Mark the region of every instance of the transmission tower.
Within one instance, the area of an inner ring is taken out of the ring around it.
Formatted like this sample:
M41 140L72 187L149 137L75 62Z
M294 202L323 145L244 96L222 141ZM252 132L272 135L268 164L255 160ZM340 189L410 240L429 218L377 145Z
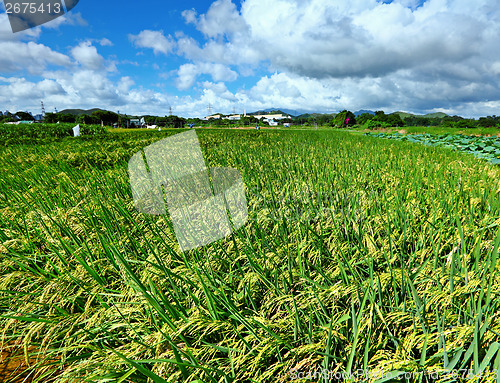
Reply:
M208 107L208 115L211 116L212 114L212 106L209 102Z
M169 116L172 116L173 112L173 109L170 105L169 110Z
M42 118L45 117L45 110L43 100L41 102L41 112Z

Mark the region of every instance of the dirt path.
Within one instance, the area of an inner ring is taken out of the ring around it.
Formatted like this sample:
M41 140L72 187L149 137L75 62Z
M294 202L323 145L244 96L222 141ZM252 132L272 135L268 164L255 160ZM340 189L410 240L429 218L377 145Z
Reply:
M0 357L0 382L5 383L11 383L32 382L32 378L23 373L27 367L26 362L22 353L22 352L13 353L6 350L1 352Z
M36 358L31 356L28 359L29 364L27 364L24 354L24 350L20 346L10 345L4 345L4 347L0 353L0 383L32 383L37 375L26 371L30 365L36 364ZM44 383L51 383L55 381L55 376L44 379ZM28 349L28 355L37 352L33 346Z

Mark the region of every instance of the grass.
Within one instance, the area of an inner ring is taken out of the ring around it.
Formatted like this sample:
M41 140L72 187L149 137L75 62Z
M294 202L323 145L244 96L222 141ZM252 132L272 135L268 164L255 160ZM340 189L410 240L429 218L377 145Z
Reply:
M233 167L239 169L245 182L249 213L248 224L228 238L186 253L180 252L168 216L147 216L134 209L127 173L127 160L142 148L177 131L131 132L86 139L67 139L42 145L13 145L1 148L0 179L0 348L15 344L25 353L38 382L45 382L50 374L58 382L278 382L321 369L347 374L363 369L382 372L429 371L468 369L477 373L499 367L499 294L498 257L500 238L499 168L457 152L405 142L380 140L339 131L258 131L198 130L198 134L208 167ZM495 381L491 376L481 381Z

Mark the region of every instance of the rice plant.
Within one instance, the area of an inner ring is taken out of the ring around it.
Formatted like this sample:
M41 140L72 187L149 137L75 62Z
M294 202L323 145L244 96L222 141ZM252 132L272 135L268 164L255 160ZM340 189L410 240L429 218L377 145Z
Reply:
M465 154L409 142L391 141L336 131L251 131L199 130L198 135L208 166L238 168L245 183L249 215L246 225L225 239L185 253L180 251L169 216L149 216L134 209L127 172L127 161L134 153L153 142L178 131L170 131L112 134L88 138L70 138L38 145L11 145L0 148L0 306L1 350L23 356L29 368L17 372L38 382L245 382L330 381L340 375L351 381L383 381L374 373L400 375L410 372L439 373L442 381L453 370L467 371L466 380L496 381L494 374L485 374L500 366L498 256L500 241L499 169ZM373 373L360 377L359 370ZM426 381L421 374L415 381Z

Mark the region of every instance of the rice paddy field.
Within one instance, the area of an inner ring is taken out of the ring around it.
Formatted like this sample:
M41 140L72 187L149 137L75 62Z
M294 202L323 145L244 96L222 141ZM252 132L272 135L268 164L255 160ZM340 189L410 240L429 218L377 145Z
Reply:
M249 215L247 224L227 238L184 253L180 251L169 216L144 215L134 208L126 164L135 152L178 131L112 133L31 143L11 141L0 147L0 349L2 361L0 381L65 382L311 382L344 381L388 382L393 381L499 381L494 371L500 366L500 282L498 258L500 247L500 168L466 153L437 146L331 130L303 131L198 130L197 134L208 166L238 168L244 180Z

